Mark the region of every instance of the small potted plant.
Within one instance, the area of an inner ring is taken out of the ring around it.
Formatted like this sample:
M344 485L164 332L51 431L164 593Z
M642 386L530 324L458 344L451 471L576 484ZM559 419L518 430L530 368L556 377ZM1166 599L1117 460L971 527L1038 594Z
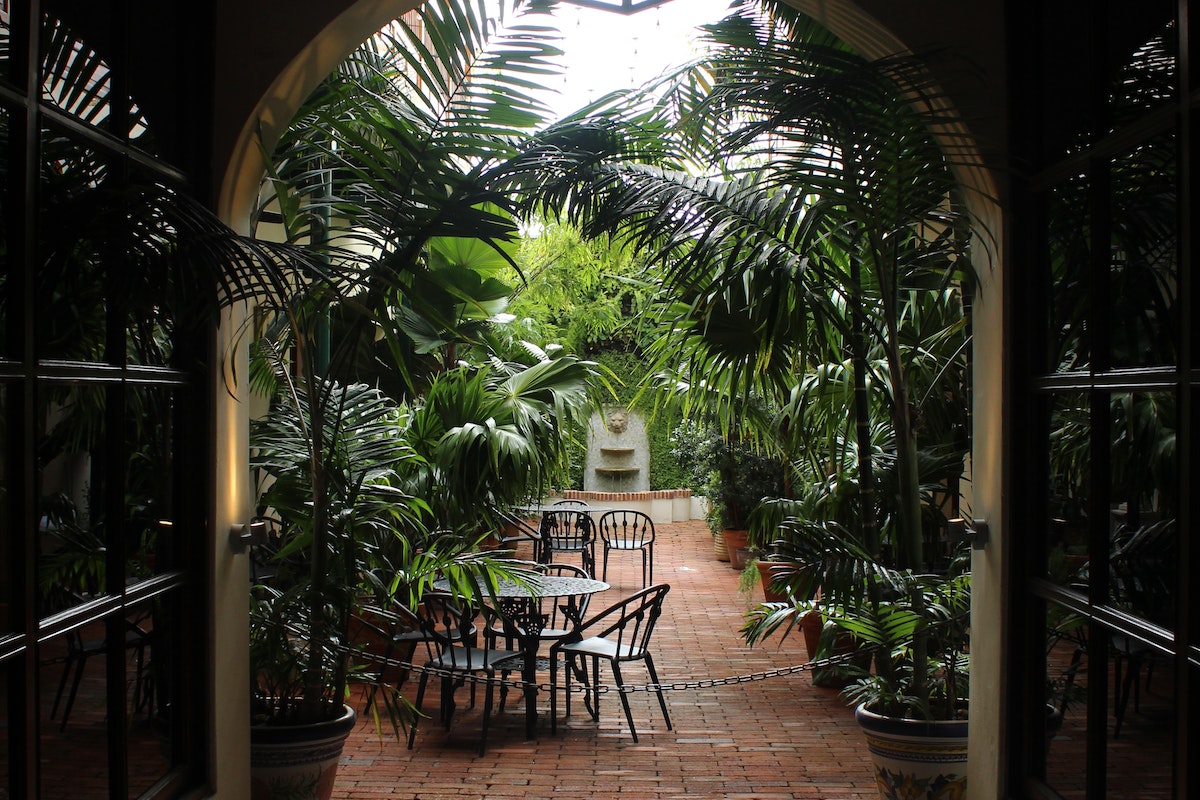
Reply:
M709 524L711 529L722 536L731 567L740 571L746 567L750 547L749 530L751 516L764 498L780 497L784 491L784 465L777 459L761 451L750 441L720 435L714 430L697 456L707 468L708 482L704 491L709 503Z

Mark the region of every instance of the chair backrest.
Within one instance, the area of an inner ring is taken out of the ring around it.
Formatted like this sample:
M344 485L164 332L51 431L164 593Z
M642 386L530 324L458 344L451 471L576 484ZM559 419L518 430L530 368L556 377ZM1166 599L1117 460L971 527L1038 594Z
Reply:
M546 621L545 628L559 631L574 630L586 616L591 595L580 596L552 597L543 599L541 609ZM547 575L589 578L587 571L575 565L562 563L540 564L539 571Z
M638 546L648 544L655 539L655 530L651 517L647 514L634 510L613 510L602 515L598 523L598 534L602 541L611 544L623 544L627 546Z
M549 545L551 551L579 552L590 548L595 538L595 524L588 513L575 509L564 509L544 512L541 525L542 540Z
M586 501L575 499L561 499L552 503L553 506L567 508L589 508L588 504Z
M647 649L656 623L662 612L663 602L670 589L670 584L656 584L640 591L604 610L584 624L584 635L602 637L616 645L616 660L631 660L641 658Z
M474 621L475 612L466 610L458 599L447 593L428 593L423 597L417 616L429 660L441 660L445 666L460 670L481 669L488 666L475 658L472 646L476 637Z

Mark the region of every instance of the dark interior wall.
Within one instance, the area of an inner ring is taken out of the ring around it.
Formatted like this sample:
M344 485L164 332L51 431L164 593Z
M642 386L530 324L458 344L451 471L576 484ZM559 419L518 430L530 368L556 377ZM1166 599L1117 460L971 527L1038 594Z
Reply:
M213 109L213 149L214 179L219 180L242 129L274 82L303 49L343 12L355 4L352 0L215 0L215 15Z
M982 154L993 167L1004 168L1007 139L1005 57L1006 4L997 0L975 0L969 3L950 0L858 0L855 4L889 30L913 51L929 53L940 85L960 113ZM846 32L838 32L845 39L850 35Z

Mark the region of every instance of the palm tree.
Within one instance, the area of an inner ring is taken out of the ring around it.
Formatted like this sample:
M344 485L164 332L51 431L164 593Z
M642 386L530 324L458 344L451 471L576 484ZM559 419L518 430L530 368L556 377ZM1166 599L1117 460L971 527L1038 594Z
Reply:
M590 139L571 147L571 136L558 132L541 143L541 154L556 177L534 203L554 207L570 200L565 212L588 233L618 231L661 260L670 329L658 348L660 367L674 367L691 402L714 413L726 431L740 424L739 412L754 395L782 404L810 365L848 360L853 381L859 478L869 484L873 470L870 392L886 408L895 502L891 533L897 565L921 570L928 566L923 544L920 435L922 410L944 404L945 378L965 376L963 290L973 279L967 249L968 224L951 166L954 155L941 149L930 131L948 120L918 58L908 56L868 61L852 53L805 17L740 12L706 30L714 52L678 77L647 131L671 117L682 135L675 164L641 165L610 157ZM937 332L922 328L919 342L906 338L930 294L959 304ZM878 556L880 543L867 510L862 515L864 544ZM711 167L704 178L673 169L689 157ZM942 354L935 354L930 342L951 342ZM950 403L966 400L956 387Z
M828 33L796 16L783 28L776 19L739 14L706 29L716 51L685 74L661 110L674 112L685 135L674 162L651 166L611 158L599 148L575 145L561 132L542 141L544 161L558 176L537 199L544 210L562 205L587 233L622 230L636 245L652 249L664 266L663 289L675 300L668 309L671 331L657 352L682 364L685 383L710 402L725 428L733 426L740 402L754 393L773 398L786 397L812 352L848 347L857 369L869 370L868 347L879 347L886 369L872 376L891 413L907 501L901 512L904 531L915 531L920 516L911 376L917 354L903 342L902 321L913 292L932 291L972 275L966 258L964 216L949 161L930 135L930 125L945 121L912 57L865 61L831 40ZM722 171L715 177L696 177L670 168L700 153ZM918 549L900 555L915 565L923 561ZM901 537L918 548L920 536Z
M258 341L257 385L275 397L276 411L258 443L279 452L282 433L291 434L290 467L276 465L276 475L300 471L306 503L290 503L286 524L302 547L307 573L296 578L301 601L279 607L308 642L301 674L302 713L339 703L345 679L343 640L351 595L336 580L371 574L371 562L390 547L357 535L353 524L378 494L390 499L391 533L413 531L445 556L437 566L464 585L487 585L496 562L464 555L487 521L486 505L539 489L561 455L561 431L586 396L587 365L571 357L537 359L533 364L498 363L479 369L458 366L457 346L480 341L511 290L493 277L498 263L511 264L509 245L519 234L510 200L492 186L496 174L511 175L517 143L544 120L530 80L552 72L546 58L555 52L541 27L530 23L525 0L504 0L490 17L470 0L442 0L403 18L358 49L310 98L271 153L258 228L329 263L337 280L298 281L282 301L270 305ZM389 376L377 382L394 396L371 400L396 411L377 417L346 417L366 389L351 382ZM416 562L400 543L402 559L392 572L409 578L433 573L427 556ZM365 436L377 458L347 459L354 438ZM420 586L374 586L412 601ZM262 654L286 663L287 650L265 648ZM451 532L447 539L423 534L426 530ZM277 422L280 415L296 421L285 429ZM378 429L389 418L394 428L389 434Z

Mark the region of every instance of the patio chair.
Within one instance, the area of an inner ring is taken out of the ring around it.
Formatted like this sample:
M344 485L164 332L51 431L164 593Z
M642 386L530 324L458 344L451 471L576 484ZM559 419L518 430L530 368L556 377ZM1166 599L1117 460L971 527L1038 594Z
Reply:
M80 687L88 660L94 656L101 657L107 655L109 641L105 638L85 639L77 630L66 634L67 650L62 673L50 714L51 720L56 716L69 680L70 685L59 726L60 732L65 730ZM146 651L152 646L152 632L134 619L125 619L124 624L124 650L133 652L135 657L133 698L135 713L151 703L150 687L146 673Z
M651 682L657 685L659 681L649 648L651 637L670 586L665 583L643 589L626 599L606 609L582 624L573 636L561 640L552 645L550 653L551 711L552 732L556 731L557 713L557 683L558 661L561 655L565 668L566 717L570 715L572 672L576 673L585 687L584 702L593 720L599 720L599 663L602 659L609 662L618 690L625 686L621 665L633 661L644 661ZM633 742L638 740L627 693L619 691ZM661 687L655 689L668 731L672 729L669 714ZM590 658L592 667L590 681L584 660Z
M457 600L449 594L433 593L424 597L418 615L427 657L419 681L414 707L420 711L430 670L439 671L441 679L441 688L439 708L440 718L445 728L449 729L455 707L454 694L457 687L478 674L486 677L485 695L479 749L480 755L484 754L493 701L493 690L500 663L521 653L516 650L489 647L479 648L472 644L475 636L473 614L463 611ZM413 749L417 725L415 718L409 730L408 748Z
M590 576L595 575L595 524L590 514L585 511L570 508L548 511L543 514L540 530L543 543L542 562L551 563L559 553L579 553L583 570Z
M601 515L598 525L598 534L603 547L603 557L602 580L607 581L607 569L610 551L640 551L642 559L642 587L653 584L653 546L655 538L655 530L653 522L649 515L635 510L614 510Z
M500 514L506 529L503 535L499 537L498 549L510 551L515 554L522 545L529 543L535 561L542 562L546 560L543 553L544 543L540 529L515 512L507 511Z
M375 606L363 606L351 615L350 646L360 651L359 661L364 678L370 685L363 707L364 714L373 705L377 691L381 685L394 685L398 691L408 678L409 670L398 663L411 663L419 645L426 637L418 618L406 608L396 605L386 610Z

